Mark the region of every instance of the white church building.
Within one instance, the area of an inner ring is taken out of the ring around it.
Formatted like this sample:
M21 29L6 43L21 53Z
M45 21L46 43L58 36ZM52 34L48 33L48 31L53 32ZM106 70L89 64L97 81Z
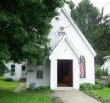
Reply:
M70 10L67 4L66 3L63 7L58 10L59 11L59 15L51 21L51 23L53 27L51 30L49 35L51 51L50 56L45 60L43 65L41 66L33 65L35 66L27 66L27 78L26 85L28 89L33 84L34 87L44 86L48 86L52 89L55 90L74 89L79 89L80 84L83 83L90 83L94 84L95 82L95 74L94 59L96 55L96 53L92 47L79 28L71 17L70 12Z

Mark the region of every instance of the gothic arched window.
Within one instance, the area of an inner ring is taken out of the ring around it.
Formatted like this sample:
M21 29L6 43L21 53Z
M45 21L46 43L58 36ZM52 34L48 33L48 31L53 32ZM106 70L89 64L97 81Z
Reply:
M86 69L85 60L84 56L80 56L80 78L85 78L86 76Z

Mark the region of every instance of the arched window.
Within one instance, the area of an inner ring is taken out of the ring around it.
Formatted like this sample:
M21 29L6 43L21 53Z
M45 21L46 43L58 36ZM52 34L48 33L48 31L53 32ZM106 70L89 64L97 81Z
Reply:
M84 56L80 56L80 78L85 78L86 76L86 69L85 60Z

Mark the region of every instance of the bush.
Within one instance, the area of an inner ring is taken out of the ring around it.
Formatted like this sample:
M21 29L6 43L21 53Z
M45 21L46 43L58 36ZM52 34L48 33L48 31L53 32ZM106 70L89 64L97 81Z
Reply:
M88 83L84 83L80 85L80 90L92 90L93 88L93 84Z
M33 89L29 88L26 90L38 93L53 93L54 91L49 88L51 87L45 86L40 86L38 87Z
M100 81L96 79L95 81L95 85L96 84L100 85L102 83Z
M98 64L95 68L95 77L99 79L101 76L108 76L108 70L107 69L103 70Z
M7 69L8 71L8 68L2 63L0 63L0 76L4 76L2 75L4 74Z
M40 86L34 89L36 91L41 91L39 92L46 91L50 90L50 88L46 86Z
M103 70L100 68L101 67L97 65L95 68L95 77L97 78L101 78L99 77L103 75Z
M109 73L108 80L108 87L110 87L110 75Z
M97 84L95 85L94 86L94 90L101 89L103 88L103 85L101 84Z
M13 81L13 79L11 78L6 78L3 80L8 81Z
M102 89L104 87L100 84L98 84L94 85L90 83L82 83L84 84L80 84L80 90L86 90L84 91L89 90L93 90Z
M108 69L104 69L106 70L103 70L103 76L108 76Z
M102 89L103 88L103 84L98 80L96 80L95 83L96 87L97 85L99 89Z

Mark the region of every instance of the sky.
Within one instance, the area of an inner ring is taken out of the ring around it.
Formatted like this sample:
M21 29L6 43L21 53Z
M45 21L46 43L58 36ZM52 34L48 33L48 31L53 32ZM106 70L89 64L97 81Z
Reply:
M110 0L90 0L94 5L95 6L100 10L102 9L103 6L104 8L104 14L110 13ZM73 1L76 5L82 0L73 0Z

